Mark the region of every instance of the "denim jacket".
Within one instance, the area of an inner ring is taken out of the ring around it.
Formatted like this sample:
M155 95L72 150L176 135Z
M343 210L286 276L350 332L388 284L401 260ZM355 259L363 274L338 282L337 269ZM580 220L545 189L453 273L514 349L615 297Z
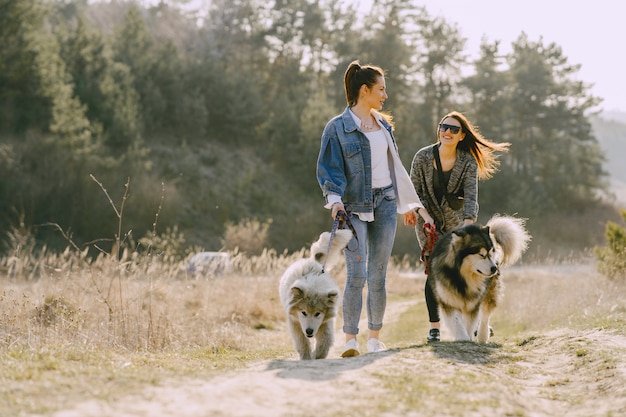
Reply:
M330 194L335 194L340 196L347 210L357 213L363 213L372 212L373 208L371 157L371 147L368 139L358 128L348 107L344 112L330 120L323 131L320 150L317 163L317 178L325 199ZM376 118L389 134L392 142L389 147L390 155L390 169L397 200L398 212L403 213L412 209L423 207L416 193L409 176L400 160L391 125L381 117Z

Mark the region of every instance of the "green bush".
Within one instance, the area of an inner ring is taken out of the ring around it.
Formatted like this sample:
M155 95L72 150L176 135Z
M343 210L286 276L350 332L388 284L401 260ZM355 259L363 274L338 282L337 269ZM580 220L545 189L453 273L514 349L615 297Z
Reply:
M605 234L608 245L603 247L594 247L594 253L599 260L598 267L599 271L612 279L624 279L626 276L626 228L614 222L610 221L606 225L606 229ZM619 210L626 223L626 210Z

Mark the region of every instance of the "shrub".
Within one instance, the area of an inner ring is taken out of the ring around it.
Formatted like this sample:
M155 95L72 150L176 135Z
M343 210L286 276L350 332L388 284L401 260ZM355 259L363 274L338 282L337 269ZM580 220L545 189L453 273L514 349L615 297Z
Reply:
M599 271L612 279L619 278L624 279L626 275L626 228L610 220L606 225L605 235L608 245L603 247L594 247L594 253L599 260L598 265ZM626 222L626 210L623 209L619 211Z
M258 255L262 254L267 245L269 227L273 223L271 219L262 222L256 219L245 219L236 224L231 223L227 223L222 244L225 250L233 250L237 249L242 252L251 255Z
M183 233L179 231L177 226L172 227L167 227L166 232L159 235L157 235L154 231L139 239L139 244L142 249L174 261L180 261L183 259L190 253L191 249L187 247L185 237Z

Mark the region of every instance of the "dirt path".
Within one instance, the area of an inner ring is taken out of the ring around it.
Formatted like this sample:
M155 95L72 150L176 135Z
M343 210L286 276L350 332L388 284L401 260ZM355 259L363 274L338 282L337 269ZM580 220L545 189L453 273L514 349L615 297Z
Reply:
M318 361L276 360L253 364L247 368L207 380L165 381L160 386L148 388L139 395L130 396L116 403L89 401L78 404L74 409L57 412L54 417L152 416L200 417L361 416L568 416L611 416L626 415L626 337L608 331L598 330L577 331L562 329L547 334L486 345L442 342L430 345L423 343L347 359L338 359L343 340L339 334L328 359ZM387 318L391 320L411 304L405 303L389 306Z

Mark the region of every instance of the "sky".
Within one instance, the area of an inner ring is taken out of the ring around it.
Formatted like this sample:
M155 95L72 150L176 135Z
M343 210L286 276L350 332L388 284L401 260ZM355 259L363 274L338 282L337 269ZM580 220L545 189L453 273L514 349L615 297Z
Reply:
M604 99L600 107L605 111L620 111L626 113L626 2L619 0L460 0L422 0L415 3L426 7L430 15L444 17L457 24L462 36L467 38L466 49L471 57L478 57L480 41L484 35L489 42L500 40L501 52L508 53L512 42L516 40L522 32L526 33L530 41L535 42L542 37L544 45L554 43L561 47L564 55L570 64L580 64L581 68L574 78L587 84L592 84L591 93Z

